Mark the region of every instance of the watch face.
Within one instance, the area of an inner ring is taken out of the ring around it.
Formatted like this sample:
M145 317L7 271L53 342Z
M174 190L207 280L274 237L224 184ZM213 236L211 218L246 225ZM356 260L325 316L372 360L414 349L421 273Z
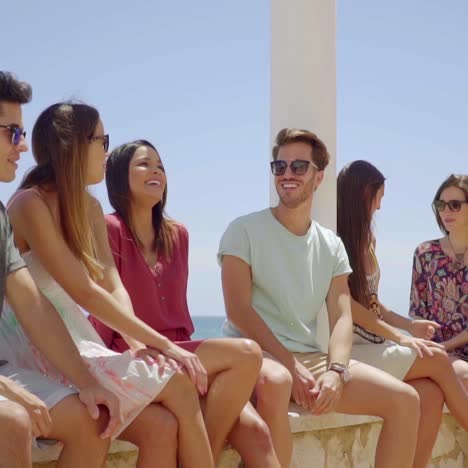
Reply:
M329 369L339 373L342 379L343 383L345 383L349 382L351 377L349 371L347 367L338 363L332 363L329 368Z
M341 374L342 373L347 369L343 366L339 364L335 363L334 363L330 365L330 369L335 371Z

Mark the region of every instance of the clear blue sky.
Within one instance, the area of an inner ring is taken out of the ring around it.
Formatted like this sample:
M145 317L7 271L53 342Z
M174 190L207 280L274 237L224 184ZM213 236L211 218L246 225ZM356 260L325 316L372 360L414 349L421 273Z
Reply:
M239 215L265 207L269 202L269 176L267 163L269 155L269 0L151 2L95 1L67 2L27 2L18 16L2 24L0 68L13 71L34 86L34 100L23 109L26 128L30 131L40 111L57 100L76 97L96 106L111 137L111 147L131 139L146 138L155 143L167 168L169 193L168 213L188 226L191 236L189 303L193 315L224 314L218 267L215 258L219 238L230 220ZM338 104L338 169L352 159L363 158L375 163L388 178L385 200L375 224L382 271L381 296L390 307L403 314L407 312L412 252L419 241L439 236L430 208L432 196L442 179L451 172L467 172L468 45L468 2L459 0L444 3L434 0L376 2L368 0L338 0L337 32ZM110 211L104 184L94 188L106 211ZM0 198L5 202L16 187L16 183L0 186ZM31 154L23 155L18 177L33 163Z

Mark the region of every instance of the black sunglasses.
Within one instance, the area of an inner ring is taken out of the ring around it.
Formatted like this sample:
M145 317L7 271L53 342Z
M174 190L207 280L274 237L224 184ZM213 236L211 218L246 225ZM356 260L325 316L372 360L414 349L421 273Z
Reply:
M319 168L312 162L307 160L294 160L289 164L284 160L276 160L270 162L271 170L274 176L279 176L284 175L288 166L289 166L292 172L296 175L304 175L307 171L310 164L317 169Z
M9 130L11 135L11 143L15 146L19 144L21 140L21 136L26 137L26 133L23 128L20 127L16 125L0 125L0 128L5 128Z
M107 134L99 136L92 136L88 137L89 142L97 141L102 140L102 144L105 152L107 152L109 148L109 135Z
M461 210L463 204L468 203L467 201L457 200L450 200L446 202L447 201L441 200L435 200L432 205L434 210L439 211L439 212L444 211L447 206L451 212L457 212Z

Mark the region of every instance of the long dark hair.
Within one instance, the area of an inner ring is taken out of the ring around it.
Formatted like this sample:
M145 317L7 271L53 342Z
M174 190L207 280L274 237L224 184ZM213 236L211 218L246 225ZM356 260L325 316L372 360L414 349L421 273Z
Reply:
M46 189L52 189L57 191L60 223L64 238L68 246L77 258L83 262L92 278L97 280L102 274L102 268L98 260L95 240L90 226L88 214L89 204L89 197L86 186L86 177L88 162L88 154L89 138L94 132L99 121L99 114L96 109L83 103L67 102L62 102L50 106L41 113L33 127L32 136L32 149L34 158L37 164L26 175L20 185L20 190L36 186Z
M367 297L366 274L364 266L364 257L370 246L372 239L371 219L372 215L371 210L372 204L380 187L384 184L385 178L379 170L367 161L357 160L344 167L339 173L337 183L337 231L343 242L347 251L353 273L350 275L349 282L351 293L354 299L367 307L368 303Z
M113 150L108 158L106 166L106 181L109 200L111 205L126 225L132 234L138 246L142 248L142 243L137 234L134 228L131 217L131 193L129 183L129 170L130 162L138 148L145 146L152 149L159 154L153 144L146 140L138 140L123 144ZM162 200L152 208L152 221L155 234L155 242L153 246L158 255L163 255L167 258L170 258L172 254L175 229L175 222L169 219L165 213L165 207L167 199L167 182L163 194Z
M434 197L433 202L439 200L442 193L446 188L453 187L457 188L464 192L465 197L465 201L468 201L468 175L460 175L452 174L446 179L445 179L438 189ZM445 227L440 216L439 212L433 207L433 209L436 219L438 226L445 235L449 234Z

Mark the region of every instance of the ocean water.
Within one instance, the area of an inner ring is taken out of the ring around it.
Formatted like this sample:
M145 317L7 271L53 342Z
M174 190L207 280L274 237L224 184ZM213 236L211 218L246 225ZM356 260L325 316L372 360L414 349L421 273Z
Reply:
M199 339L214 338L221 337L221 328L225 318L224 316L192 316L193 324L194 322L195 331L193 335L192 334L192 339Z

